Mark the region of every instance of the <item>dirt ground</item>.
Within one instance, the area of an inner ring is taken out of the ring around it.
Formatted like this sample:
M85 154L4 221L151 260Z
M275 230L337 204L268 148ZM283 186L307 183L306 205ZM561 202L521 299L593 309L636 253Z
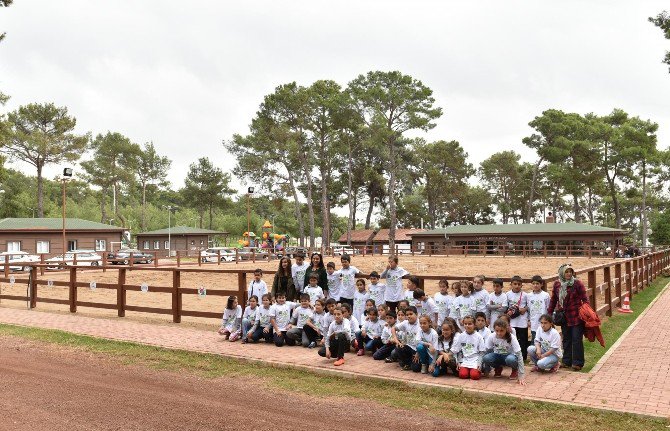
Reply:
M295 430L320 429L335 422L339 430L359 430L369 423L371 412L376 419L374 429L406 430L409 423L414 430L469 430L472 426L462 422L438 418L415 411L407 411L383 406L374 402L341 398L316 398L269 388L263 382L241 377L205 379L186 374L151 370L141 366L121 366L113 359L64 347L31 342L12 337L0 337L1 358L0 369L4 393L12 395L0 397L0 430L27 431L47 429L54 431L91 430Z
M445 276L450 281L481 274L489 277L519 275L527 279L534 275L553 276L560 265L568 260L577 269L607 263L609 259L565 258L476 257L438 256L401 256L400 265L413 274ZM149 286L149 292L127 291L127 305L144 306L171 309L171 294L152 291L152 287L159 286L171 287L172 283L172 272L128 270L126 283L137 285L145 283ZM181 287L199 288L204 287L208 290L237 290L237 274L206 273L193 273L183 272L181 276ZM222 312L225 306L226 297L207 295L183 295L183 310ZM264 269L263 278L270 287L279 262L257 261L259 262L225 263L219 265L212 263L203 265L202 269ZM116 290L98 288L94 290L80 287L78 293L78 301L116 304ZM381 273L386 266L387 258L383 256L354 256L351 263L365 274L375 270ZM84 270L78 273L78 282L117 283L118 271L113 269L106 272L99 270ZM58 286L38 286L38 298L68 299L68 288ZM127 311L126 318L155 323L168 323L172 321L171 315L141 313ZM1 294L12 295L26 295L26 283L0 283ZM82 307L78 307L78 313L97 316L116 317L116 310ZM182 324L211 327L217 323L212 319L183 316ZM38 279L58 281L68 281L68 272L47 272ZM41 310L60 312L69 312L68 306L38 302L37 307ZM427 293L432 294L438 291L438 281L427 281L425 287ZM1 306L26 307L25 302L2 300ZM333 260L339 269L339 259L326 257L325 262ZM186 268L198 268L197 263L182 266ZM15 278L27 278L26 274L16 273ZM491 285L488 281L484 287L491 290ZM248 282L254 276L248 273ZM144 268L151 268L146 265L139 265ZM528 291L531 286L524 286Z

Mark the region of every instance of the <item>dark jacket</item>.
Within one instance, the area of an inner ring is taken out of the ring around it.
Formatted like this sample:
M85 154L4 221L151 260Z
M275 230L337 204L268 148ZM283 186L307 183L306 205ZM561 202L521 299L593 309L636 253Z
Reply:
M290 274L287 277L287 288L285 292L282 288L280 281L281 274L278 270L275 274L272 286L271 293L275 299L278 292L285 293L287 301L296 301L297 299L296 290L293 278Z
M317 285L321 287L324 292L328 292L328 285L327 272L325 268L319 268L318 272L318 280ZM309 266L305 274L304 283L305 287L309 285L309 281L310 275L314 272L311 266Z

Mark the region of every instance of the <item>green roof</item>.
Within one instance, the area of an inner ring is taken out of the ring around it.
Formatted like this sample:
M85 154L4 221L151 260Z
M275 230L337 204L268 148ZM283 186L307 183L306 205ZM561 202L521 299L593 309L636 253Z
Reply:
M62 230L63 226L62 218L6 218L0 220L0 231L15 230ZM74 218L66 218L65 226L67 230L108 230L121 231L123 228L92 221Z
M538 223L534 224L502 224L480 225L466 225L452 226L441 229L430 230L408 234L411 236L458 235L480 235L503 234L521 234L544 233L621 233L625 232L624 230L578 223Z
M172 235L200 235L204 234L208 235L223 234L227 234L227 232L223 232L212 230L206 229L196 228L185 226L172 226L174 227L140 233L136 235L168 235L169 232L171 236Z

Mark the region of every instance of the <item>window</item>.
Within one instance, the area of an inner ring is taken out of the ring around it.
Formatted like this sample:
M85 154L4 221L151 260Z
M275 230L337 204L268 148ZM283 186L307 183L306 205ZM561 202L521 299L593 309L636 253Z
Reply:
M200 240L200 244L201 246L204 245L204 240Z
M153 247L155 250L159 250L160 248L160 242L159 240L155 240L153 246Z
M67 242L67 251L73 251L77 249L77 241L75 240L70 240L68 241Z
M36 243L36 253L40 254L45 253L50 253L50 242L45 240L38 240Z
M19 241L8 241L7 244L7 251L10 252L16 252L21 251L21 242Z
M147 240L143 241L143 249L149 249L149 242L150 241Z
M95 251L106 251L106 240L95 240Z
M170 242L166 240L165 242L164 240L164 249L166 249L166 250L170 248Z

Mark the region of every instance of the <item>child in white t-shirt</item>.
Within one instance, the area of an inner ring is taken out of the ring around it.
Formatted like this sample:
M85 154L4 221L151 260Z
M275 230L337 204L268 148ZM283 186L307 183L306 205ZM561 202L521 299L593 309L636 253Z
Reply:
M254 279L250 282L247 294L247 298L251 298L252 296L256 296L259 301L266 293L269 293L267 285L262 279L263 270L259 268L254 270Z
M463 319L468 316L473 317L475 312L474 301L472 294L473 288L470 282L466 281L462 281L454 284L460 289L461 295L456 297L453 304L456 314L456 320L462 332L465 329L463 325Z
M317 299L325 298L322 288L318 284L318 275L315 273L311 273L309 276L309 285L304 288L304 293L308 294L310 298L310 305L313 307Z
M412 369L412 364L414 360L419 337L418 336L421 330L417 315L416 307L410 306L405 310L406 320L396 324L392 331L392 340L397 346L400 365L402 370L405 371ZM402 336L398 335L402 332Z
M317 299L314 306L314 312L310 322L305 325L303 329L310 341L307 348L312 348L317 346L321 342L330 322L327 322L328 313L325 312L326 306L326 300L322 299Z
M335 271L335 263L331 261L332 262L328 262L326 267L328 288L328 298L334 299L337 303L340 299L341 284L339 272Z
M333 356L337 357L334 366L340 366L344 364L344 353L348 351L350 347L351 335L351 330L349 322L343 315L341 306L333 308L333 319L324 337L324 346L319 350L318 354L329 359Z
M438 334L432 327L432 321L430 317L426 315L422 315L419 319L420 328L421 328L417 336L417 344L415 358L412 364L412 370L415 372L420 372L427 375L429 367L433 362L437 353L438 338Z
M370 273L369 279L370 283L369 290L369 298L374 300L376 307L380 305L385 304L385 297L386 285L379 282L380 277L376 270Z
M369 297L369 295L366 289L366 284L365 279L356 279L356 286L357 290L354 294L353 301L353 315L360 324L364 323L365 318L364 313L366 309L366 302Z
M490 336L486 342L486 349L490 352L485 355L483 360L486 372L493 366L495 372L494 377L501 377L503 366L508 366L513 368L509 378L512 380L517 379L520 385L525 385L524 374L524 361L521 352L521 348L517 339L511 333L510 328L504 320L500 319L495 322L494 327L495 333Z
M443 374L446 374L449 369L453 375L458 375L456 356L450 351L457 335L455 324L448 320L445 320L441 326L441 331L438 340L437 352L435 361L433 365L429 366L429 371L434 377L438 377Z
M224 310L222 318L222 323L218 333L224 337L224 339L233 342L240 338L241 332L242 309L240 305L238 305L238 301L236 296L230 296L227 301L226 309Z
M438 309L433 299L426 295L422 289L418 289L414 291L414 296L419 302L419 307L417 307L418 312L420 316L426 316L430 319L431 323L431 327L437 327L438 317Z
M300 306L294 309L292 319L291 318L292 323L287 326L286 339L286 344L292 346L298 344L302 344L303 347L308 347L310 343L315 340L310 340L304 330L304 328L311 320L314 313L310 303L310 299L308 294L304 293L300 295Z
M556 372L559 366L559 362L562 357L562 353L561 336L554 327L552 318L548 313L541 316L539 323L540 325L534 339L534 345L528 346L528 352L531 362L535 364L531 371L547 371Z
M303 253L298 253L295 257L295 262L291 268L291 272L295 287L298 294L302 293L304 289L305 279L305 275L309 264L304 261L305 257Z
M262 337L268 343L273 342L273 328L272 328L270 312L272 306L271 295L269 294L262 295L262 305L258 307L258 311L256 315L256 320L253 327L250 331L253 342L258 342Z
M530 323L531 333L531 340L535 339L536 332L540 325L539 321L541 316L548 313L547 312L550 300L550 296L547 292L542 290L544 282L541 276L536 275L531 278L532 286L532 292L527 295L528 307L528 318Z
M450 311L454 296L449 294L449 285L447 279L443 279L439 281L439 292L435 293L434 297L434 301L438 309L437 327L440 328L445 318L449 316Z
M299 304L295 302L286 301L286 295L282 292L278 292L276 299L277 302L272 306L270 311L271 323L274 331L273 340L277 347L282 347L286 342L286 335L290 322L291 311Z
M351 346L355 349L353 350L358 350L358 346L357 335L360 329L360 325L356 317L351 314L352 310L350 305L346 303L341 304L342 311L344 318L348 320L350 325L351 333Z
M475 312L475 324L477 332L481 335L485 342L491 334L491 332L487 325L486 316L484 312Z
M414 297L414 293L418 288L419 290L420 280L417 276L410 276L407 280L407 289L404 293L404 300L408 301L409 305L417 308L419 315L421 315L421 310L419 310L420 306L420 301Z
M515 331L516 337L521 348L524 361L526 360L527 354L527 348L529 343L528 338L528 318L527 314L528 308L528 294L522 291L522 280L520 276L514 275L511 281L511 290L507 292L508 304L507 314L510 318L510 325Z
M459 374L459 378L477 380L481 379L481 370L482 358L486 349L484 340L480 334L476 331L474 318L471 316L466 316L461 320L464 327L464 332L459 333L452 346L451 351L454 355L458 355L459 363L458 368Z
M403 277L409 274L409 272L398 266L398 259L395 255L388 258L388 264L386 269L380 276L381 278L386 280L385 300L391 311L395 312L399 301L403 299L404 295L402 281Z
M474 290L473 289L472 295L474 303L475 312L486 312L489 295L488 291L483 287L486 279L484 275L479 275L474 277L472 282Z
M490 330L493 331L495 321L502 315L506 313L508 302L507 295L502 292L503 286L503 279L497 278L492 281L494 291L489 294L489 301L487 306L489 325Z
M341 260L342 268L337 272L340 279L340 283L339 302L342 304L346 303L353 307L354 297L356 289L356 275L361 272L356 267L351 265L351 258L347 255L342 255Z
M362 326L361 330L358 334L358 348L357 356L364 356L366 349L374 354L374 351L382 346L382 334L384 327L384 322L379 320L377 310L375 308L368 310L368 315Z
M373 353L373 358L376 360L383 360L389 358L392 352L396 345L392 342L392 329L396 323L396 313L391 311L387 311L385 317L386 324L383 328L381 338L382 346L378 348L376 352Z
M248 302L249 304L245 309L242 318L242 343L245 344L251 339L250 329L254 324L256 320L256 316L259 310L258 303L258 298L254 295L250 297Z

